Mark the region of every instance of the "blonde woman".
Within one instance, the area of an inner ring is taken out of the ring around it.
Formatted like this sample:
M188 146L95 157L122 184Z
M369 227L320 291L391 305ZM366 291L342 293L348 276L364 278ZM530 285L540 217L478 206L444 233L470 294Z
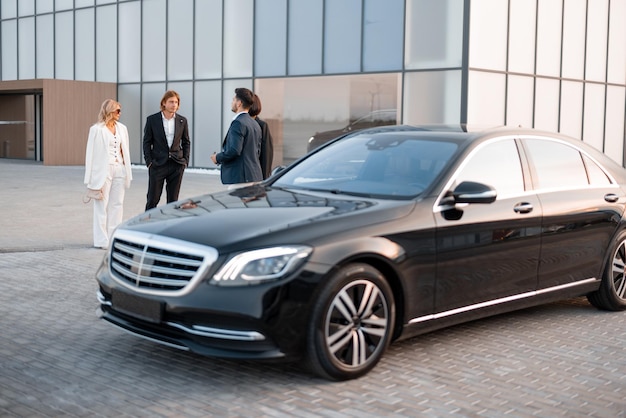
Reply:
M98 122L90 127L86 150L85 171L84 182L90 190L102 190L102 200L93 200L93 239L94 247L105 249L109 247L109 240L115 228L123 221L123 203L126 189L130 187L132 176L128 131L125 125L119 122L121 106L118 102L112 99L107 99L102 103L98 118Z

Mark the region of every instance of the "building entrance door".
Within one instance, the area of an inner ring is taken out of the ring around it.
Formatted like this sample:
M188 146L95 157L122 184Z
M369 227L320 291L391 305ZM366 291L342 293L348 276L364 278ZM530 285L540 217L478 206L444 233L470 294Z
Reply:
M41 126L42 104L42 94L4 94L0 95L0 158L27 159L32 160L41 161L42 152L41 147Z

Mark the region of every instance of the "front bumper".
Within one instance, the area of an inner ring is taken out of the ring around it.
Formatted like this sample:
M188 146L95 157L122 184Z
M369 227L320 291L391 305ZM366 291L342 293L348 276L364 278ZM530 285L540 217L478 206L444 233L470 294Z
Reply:
M200 325L189 325L172 321L165 321L157 324L117 311L112 307L112 303L99 290L97 297L101 305L97 311L98 316L115 326L134 335L171 347L208 356L224 358L253 359L271 359L284 358L285 354L268 337L257 331L248 331L211 327Z
M312 298L319 276L303 273L287 282L238 288L232 287L221 287L202 282L189 292L173 296L146 294L130 289L113 278L105 261L97 273L99 288L97 295L99 305L98 316L113 325L134 335L175 348L208 356L235 359L272 359L299 360L304 352L309 309Z

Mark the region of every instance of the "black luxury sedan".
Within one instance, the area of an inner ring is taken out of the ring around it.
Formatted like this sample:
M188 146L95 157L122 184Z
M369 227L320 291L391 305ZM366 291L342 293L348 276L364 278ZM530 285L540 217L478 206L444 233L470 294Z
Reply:
M478 132L405 126L401 125L363 130L327 143L260 184L175 202L143 213L119 226L97 274L99 314L104 320L147 339L205 355L238 359L264 359L301 360L312 372L334 381L363 376L376 365L391 342L462 322L566 298L584 296L599 309L618 311L626 308L625 266L626 262L626 170L585 143L561 135L525 129L500 128Z

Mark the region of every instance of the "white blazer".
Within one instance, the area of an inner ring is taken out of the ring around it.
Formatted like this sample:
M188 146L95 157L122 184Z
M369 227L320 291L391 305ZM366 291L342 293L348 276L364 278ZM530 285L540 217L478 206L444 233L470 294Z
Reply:
M109 166L108 143L104 132L108 129L104 123L99 122L90 127L86 150L85 169L84 183L91 189L101 189L109 173ZM129 149L129 138L127 128L124 124L116 121L116 132L120 138L126 174L125 187L129 189L132 178L131 159Z

